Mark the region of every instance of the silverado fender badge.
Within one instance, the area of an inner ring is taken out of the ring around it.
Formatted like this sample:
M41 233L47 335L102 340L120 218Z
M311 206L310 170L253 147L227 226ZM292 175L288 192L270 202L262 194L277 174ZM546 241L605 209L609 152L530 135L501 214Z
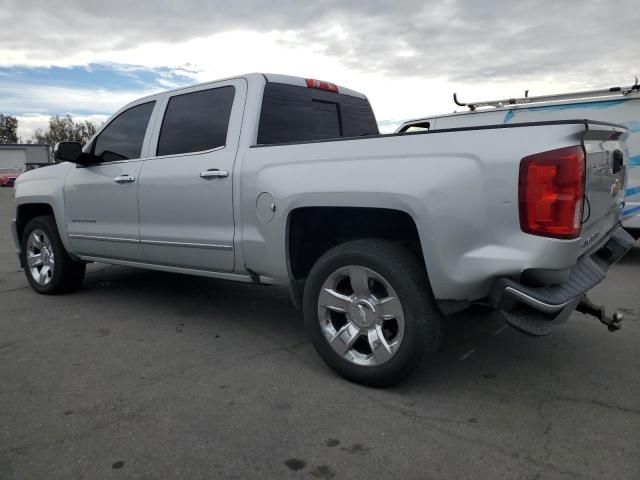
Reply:
M96 219L86 218L71 218L71 222L74 223L97 223L97 221Z

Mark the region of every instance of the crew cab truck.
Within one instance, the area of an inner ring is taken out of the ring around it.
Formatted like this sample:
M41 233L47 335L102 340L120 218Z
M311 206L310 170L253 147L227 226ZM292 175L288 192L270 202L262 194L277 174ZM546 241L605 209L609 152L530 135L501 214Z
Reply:
M607 268L629 249L633 240L620 228L620 209L623 202L626 129L617 125L575 120L454 129L427 133L380 135L366 96L328 82L277 75L250 74L149 96L129 104L112 116L87 144L60 143L55 152L60 164L22 174L16 182L13 234L28 281L38 293L51 294L79 289L88 262L100 262L290 288L294 302L302 307L305 324L314 347L331 368L352 381L375 386L389 385L406 376L423 357L436 351L447 314L483 302L503 312L511 324L528 333L542 334L575 310L585 292L604 278Z

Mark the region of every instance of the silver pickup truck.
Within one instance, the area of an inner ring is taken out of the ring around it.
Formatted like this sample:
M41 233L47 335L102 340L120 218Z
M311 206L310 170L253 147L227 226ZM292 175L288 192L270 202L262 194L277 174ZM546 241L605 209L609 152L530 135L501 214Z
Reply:
M531 334L544 334L584 303L585 293L604 278L607 268L629 249L633 240L619 227L627 158L624 127L585 120L568 120L450 129L424 133L380 135L366 96L328 82L277 75L251 74L153 95L133 102L114 114L87 144L61 143L55 151L59 164L22 174L16 182L13 234L28 281L36 291L47 295L79 289L88 262L100 262L290 288L294 302L302 308L309 335L320 356L336 371L350 380L370 385L388 386L406 375L426 355L437 349L446 315L480 302L501 311L512 326ZM613 330L617 319L602 317Z

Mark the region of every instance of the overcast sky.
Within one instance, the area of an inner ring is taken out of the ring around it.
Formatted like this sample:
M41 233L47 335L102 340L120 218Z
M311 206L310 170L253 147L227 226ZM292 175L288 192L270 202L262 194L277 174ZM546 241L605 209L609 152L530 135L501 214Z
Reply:
M366 2L324 0L251 1L182 0L178 1L90 0L0 0L0 112L18 115L23 141L39 126L46 126L49 115L66 113L100 122L119 107L136 98L160 90L255 71L289 74L326 80L361 91L369 97L379 122L387 129L403 119L453 111L452 94L455 90L464 101L519 96L528 88L531 95L630 84L640 71L639 41L640 9L637 0L525 0L521 1L469 0Z

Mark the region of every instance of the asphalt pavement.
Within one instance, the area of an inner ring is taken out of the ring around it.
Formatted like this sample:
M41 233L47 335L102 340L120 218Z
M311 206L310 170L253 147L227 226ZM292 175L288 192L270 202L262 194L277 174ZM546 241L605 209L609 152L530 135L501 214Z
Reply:
M640 247L635 247L593 292L592 300L625 313L623 330L611 334L593 318L576 313L549 337L529 338L511 329L495 314L477 310L449 318L447 336L441 354L422 365L407 382L381 391L349 383L332 373L315 353L305 334L300 313L292 307L286 290L96 264L90 266L82 290L67 296L41 296L32 291L19 267L7 225L10 218L12 189L0 189L0 479L315 479L640 479Z

